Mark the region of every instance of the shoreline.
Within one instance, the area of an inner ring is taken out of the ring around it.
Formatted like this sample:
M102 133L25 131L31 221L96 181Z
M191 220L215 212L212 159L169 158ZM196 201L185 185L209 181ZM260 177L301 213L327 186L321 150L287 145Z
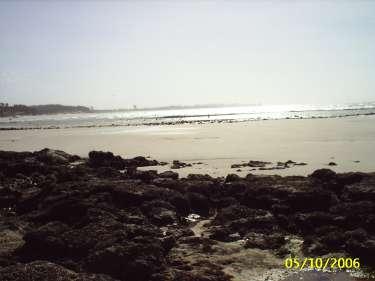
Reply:
M0 131L9 131L42 130L84 129L87 128L111 128L132 127L155 126L168 126L191 125L217 124L226 123L235 123L267 121L290 120L294 120L329 119L357 117L375 116L375 113L369 113L347 114L335 116L317 116L307 117L299 116L295 117L273 118L257 118L235 119L211 119L208 116L208 119L194 120L180 120L156 122L131 123L111 124L104 124L96 125L98 124L67 126L61 126L55 125L32 127L0 127ZM200 115L198 116L184 116L150 117L146 117L130 119L128 121L140 119L142 120L151 119L157 120L162 119L168 119L189 118L206 116L208 115ZM233 115L230 113L228 114L218 114L220 115L211 114L211 116L218 116ZM241 115L241 113L236 113L235 115ZM348 110L358 110L356 109L345 109ZM315 110L319 112L323 110ZM1 117L5 119L9 117Z
M293 175L307 175L320 168L330 168L338 172L347 172L351 171L368 172L375 172L375 164L372 158L375 141L375 116L362 117L298 120L273 120L253 122L222 123L206 124L163 126L146 126L119 128L96 128L12 131L3 131L0 135L0 150L33 151L48 147L61 150L84 157L92 150L112 151L116 154L126 157L135 157L139 155L144 155L169 163L169 169L174 159L190 164L198 162L204 163L176 170L183 176L192 173L207 173L213 176L225 176L230 173L237 173L243 177L249 172L268 174ZM289 160L306 163L306 166L295 166L288 169L255 171L248 167L237 169L230 168L232 165L250 161L285 162ZM327 166L331 162L335 162L338 166ZM160 171L168 167L154 167Z

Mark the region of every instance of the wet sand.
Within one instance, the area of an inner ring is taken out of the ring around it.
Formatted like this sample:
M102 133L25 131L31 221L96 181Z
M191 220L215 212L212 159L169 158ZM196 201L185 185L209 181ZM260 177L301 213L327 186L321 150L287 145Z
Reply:
M139 127L88 128L12 131L1 131L0 136L0 150L29 151L39 150L46 147L63 150L69 153L85 156L92 150L98 150L111 151L124 157L132 157L140 155L147 156L158 160L170 162L175 159L189 163L203 162L189 167L177 170L182 176L191 173L207 173L214 176L223 176L229 173L235 173L242 175L250 173L291 175L306 175L318 168L328 167L338 172L357 171L370 172L375 171L375 163L373 158L375 143L375 117L371 116L323 119L285 120L275 120L229 123L200 124ZM250 167L235 169L229 168L233 164L239 164L250 160L257 160L274 162L292 160L298 162L306 162L307 166L297 166L288 169L264 171L252 171ZM156 167L159 171L168 170L171 166ZM335 162L338 166L328 166L328 162Z

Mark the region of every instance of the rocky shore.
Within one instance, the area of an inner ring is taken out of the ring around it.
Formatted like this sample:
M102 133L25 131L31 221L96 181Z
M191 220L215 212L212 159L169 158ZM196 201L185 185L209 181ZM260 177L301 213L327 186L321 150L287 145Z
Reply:
M313 257L332 254L359 258L362 265L371 268L375 267L375 173L352 173L338 174L328 169L317 170L308 177L296 176L258 176L250 174L245 177L231 174L224 178L213 178L207 175L195 174L182 178L175 172L140 171L137 167L164 164L144 157L124 159L109 152L92 151L87 159L57 151L47 149L35 152L0 152L0 280L12 281L41 280L72 280L197 281L258 280L253 270L272 271L273 267L283 269L282 259L293 255Z

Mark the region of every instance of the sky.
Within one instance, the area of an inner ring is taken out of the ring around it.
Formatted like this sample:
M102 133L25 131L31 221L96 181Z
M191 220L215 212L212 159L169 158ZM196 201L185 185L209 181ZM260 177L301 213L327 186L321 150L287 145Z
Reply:
M1 0L0 5L0 101L12 104L41 104L54 103L93 106L97 108L111 108L146 107L174 105L214 104L330 104L375 101L375 1L347 1L343 0L307 1L280 0L270 1L243 0L217 1L182 0L176 1L88 1L11 1Z

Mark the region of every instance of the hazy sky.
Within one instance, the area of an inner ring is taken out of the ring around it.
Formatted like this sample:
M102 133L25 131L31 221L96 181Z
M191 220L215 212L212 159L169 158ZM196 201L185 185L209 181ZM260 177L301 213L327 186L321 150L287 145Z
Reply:
M216 103L317 104L375 101L375 1L284 1L280 0L270 1L197 1L103 1L4 1L0 1L0 100L11 103L36 104L54 103L91 105L98 108L141 106L149 106Z

